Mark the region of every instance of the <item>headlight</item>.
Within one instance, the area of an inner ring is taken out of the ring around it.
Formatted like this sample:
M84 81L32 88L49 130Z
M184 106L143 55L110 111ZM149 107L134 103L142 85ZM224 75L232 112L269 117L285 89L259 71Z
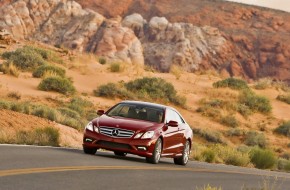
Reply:
M142 139L149 139L153 137L154 135L154 131L148 131L145 133L144 134L142 137Z
M137 133L139 134L136 134L135 138L134 136L135 139L139 138L144 134L142 133Z
M95 125L91 122L89 122L86 127L87 130L94 131L98 133L99 133L99 131L98 127L94 126Z

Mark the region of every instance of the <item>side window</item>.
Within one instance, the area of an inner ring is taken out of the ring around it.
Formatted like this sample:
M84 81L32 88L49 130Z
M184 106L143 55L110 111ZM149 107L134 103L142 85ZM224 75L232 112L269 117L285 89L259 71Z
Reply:
M180 124L185 122L183 120L178 113L170 109L167 109L166 112L166 116L165 120L167 124L170 120L172 120L176 121Z

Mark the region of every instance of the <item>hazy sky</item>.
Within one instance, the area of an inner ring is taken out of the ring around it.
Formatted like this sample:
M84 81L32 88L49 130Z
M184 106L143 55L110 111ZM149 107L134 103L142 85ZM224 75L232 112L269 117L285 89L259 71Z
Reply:
M227 0L229 1L233 1L248 4L252 4L260 6L268 7L270 8L283 10L289 12L290 12L290 0Z

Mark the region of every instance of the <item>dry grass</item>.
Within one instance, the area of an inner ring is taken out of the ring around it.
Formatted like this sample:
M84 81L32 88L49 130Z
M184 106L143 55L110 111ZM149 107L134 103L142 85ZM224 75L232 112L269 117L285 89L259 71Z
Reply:
M13 75L11 76L19 77L20 73L19 69L12 63L9 63L7 62L3 64L1 70L4 74Z
M176 80L179 80L182 74L182 70L179 66L175 65L172 65L170 69L170 73L174 75L176 78Z

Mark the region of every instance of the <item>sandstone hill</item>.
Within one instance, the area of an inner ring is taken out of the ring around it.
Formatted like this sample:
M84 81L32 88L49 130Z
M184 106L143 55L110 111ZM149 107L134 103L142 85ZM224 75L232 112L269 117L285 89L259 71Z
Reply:
M172 0L137 0L103 1L97 0L79 1L57 0L53 1L45 0L17 0L8 5L6 1L1 1L2 5L0 9L0 27L9 31L17 39L24 39L35 40L58 46L63 46L81 52L92 52L111 61L119 61L134 64L147 64L163 72L168 72L172 65L178 65L187 71L214 69L226 76L237 76L249 79L255 79L269 76L279 80L290 81L290 51L290 13L220 1L198 0L182 0L177 2Z

